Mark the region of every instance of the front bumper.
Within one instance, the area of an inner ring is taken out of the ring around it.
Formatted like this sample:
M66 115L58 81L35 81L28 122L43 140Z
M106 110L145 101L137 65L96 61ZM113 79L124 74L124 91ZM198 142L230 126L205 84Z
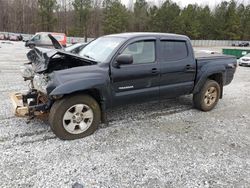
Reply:
M244 61L240 60L239 63L240 66L250 66L250 61Z
M49 111L53 101L49 100L45 102L44 103L39 100L39 95L37 92L33 91L31 92L27 92L26 94L17 92L15 93L11 93L10 96L14 109L14 114L19 117L27 117L42 116L46 115Z

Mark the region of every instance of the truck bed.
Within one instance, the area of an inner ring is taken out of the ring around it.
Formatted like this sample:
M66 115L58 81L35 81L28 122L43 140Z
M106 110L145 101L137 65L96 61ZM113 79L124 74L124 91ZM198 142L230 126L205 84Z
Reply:
M198 73L197 76L198 81L201 76L202 76L203 72L205 72L210 69L211 70L220 69L221 70L225 69L224 70L223 85L225 85L229 84L232 80L234 76L235 71L237 66L237 60L235 56L221 54L217 53L211 54L210 53L198 52L199 53L194 53L196 61Z
M218 53L210 53L200 52L196 52L194 53L195 57L196 60L203 59L212 59L217 58L215 59L220 58L235 58L234 56L226 55Z

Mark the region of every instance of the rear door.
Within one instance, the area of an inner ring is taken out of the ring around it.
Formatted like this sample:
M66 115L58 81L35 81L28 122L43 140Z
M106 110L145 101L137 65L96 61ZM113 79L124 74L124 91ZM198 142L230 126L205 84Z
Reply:
M147 101L159 99L159 65L156 60L156 39L152 38L144 38L146 39L134 40L129 43L121 50L119 54L131 54L133 57L133 64L127 65L122 65L118 68L114 66L111 67L111 75L113 91L113 106L130 103Z
M194 86L195 75L196 71L196 63L194 58L191 44L186 40L171 40L162 38L160 41L160 56L159 61L161 74L160 79L160 98L169 98L178 96L186 94L189 94L192 90Z

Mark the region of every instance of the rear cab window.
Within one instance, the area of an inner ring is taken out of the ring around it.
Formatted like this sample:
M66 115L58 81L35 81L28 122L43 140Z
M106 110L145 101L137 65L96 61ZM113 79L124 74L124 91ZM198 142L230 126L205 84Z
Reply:
M161 40L160 43L160 47L161 61L176 61L184 59L188 57L188 48L186 42L187 41L179 40Z

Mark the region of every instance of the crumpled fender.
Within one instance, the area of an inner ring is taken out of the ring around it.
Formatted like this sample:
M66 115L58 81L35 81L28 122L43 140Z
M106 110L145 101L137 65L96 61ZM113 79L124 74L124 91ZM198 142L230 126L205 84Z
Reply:
M73 93L79 91L81 91L91 89L96 89L100 91L102 91L104 86L104 81L100 79L91 78L87 80L86 79L82 79L69 81L65 83L63 83L59 85L53 90L51 91L49 95L51 96L56 95L63 95Z

